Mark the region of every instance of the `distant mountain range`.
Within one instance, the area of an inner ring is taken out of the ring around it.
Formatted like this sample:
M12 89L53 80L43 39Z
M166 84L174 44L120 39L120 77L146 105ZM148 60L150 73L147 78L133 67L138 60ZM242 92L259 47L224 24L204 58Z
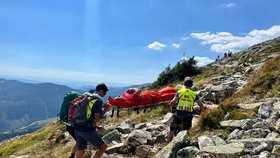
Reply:
M62 99L66 92L77 89L74 89L63 85L59 85L50 83L26 83L14 80L0 79L0 125L0 132L8 131L16 129L24 126L38 120L42 120L57 116L60 106Z
M14 130L3 132L0 133L0 141L4 140L18 136L23 135L29 133L31 133L43 127L43 125L44 125L58 118L56 117L52 118L43 120L36 121L28 125Z
M27 83L15 80L0 79L0 125L0 140L14 136L31 132L41 127L47 119L53 118L57 116L59 112L61 103L65 94L69 91L75 91L84 92L93 87L94 86L84 86L83 89L77 89L71 88L67 86L50 83ZM150 84L142 84L140 85L134 85L126 87L109 87L108 95L104 98L107 99L108 96L114 97L119 96L122 92L131 87L142 88L140 87L145 87ZM36 123L33 122L40 120L42 120ZM24 126L28 126L24 128Z
M146 86L150 85L150 83L144 83L146 84L133 85L122 87L112 87L108 86L109 91L108 92L106 96L105 97L106 100L110 95L113 98L117 96L122 95L120 94L126 90L126 89L131 88L139 88L148 87ZM88 91L89 89L93 89L96 87L90 86L84 86L80 88L83 91Z

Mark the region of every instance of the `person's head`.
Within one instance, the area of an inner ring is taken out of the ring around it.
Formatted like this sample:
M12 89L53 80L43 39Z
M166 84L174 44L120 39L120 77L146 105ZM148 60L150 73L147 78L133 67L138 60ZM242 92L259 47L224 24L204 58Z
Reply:
M180 90L178 89L182 88L183 85L179 84L177 84L175 88L176 90Z
M104 97L106 94L108 90L107 86L103 83L101 83L97 85L95 91L95 93L99 94L101 97Z
M184 86L187 87L191 88L193 85L193 81L191 77L187 76L184 80Z

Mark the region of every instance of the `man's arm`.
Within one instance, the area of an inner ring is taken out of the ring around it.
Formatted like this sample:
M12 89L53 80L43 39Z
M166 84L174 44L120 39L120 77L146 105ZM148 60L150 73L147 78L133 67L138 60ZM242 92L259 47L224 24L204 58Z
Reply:
M101 113L95 113L94 120L96 129L100 131L101 130L104 128L99 125L99 122L101 118Z
M94 119L95 125L98 130L100 130L103 128L99 126L99 122L101 118L102 110L102 102L101 100L97 100L95 103L95 104L92 109L92 113L94 113Z
M105 113L110 109L111 105L112 104L106 103L105 102L104 107L102 112L102 116L104 116Z
M203 104L200 100L196 100L196 102L200 107L201 111L205 110L205 108Z
M94 121L97 122L99 122L101 118L101 117L100 113L95 113Z
M170 107L174 106L178 101L178 97L177 96L173 96L175 97L170 101L169 106Z

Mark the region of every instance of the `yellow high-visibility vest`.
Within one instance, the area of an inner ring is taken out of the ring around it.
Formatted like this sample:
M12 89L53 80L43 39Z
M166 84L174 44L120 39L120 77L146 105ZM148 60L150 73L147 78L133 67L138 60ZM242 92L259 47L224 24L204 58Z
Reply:
M193 112L194 100L195 102L196 95L191 89L184 87L183 87L178 90L178 95L179 99L178 104L176 107L176 110L186 111L191 112Z
M98 99L95 99L91 100L88 104L87 108L86 119L89 119L91 115L92 111L91 111L93 107L93 106Z

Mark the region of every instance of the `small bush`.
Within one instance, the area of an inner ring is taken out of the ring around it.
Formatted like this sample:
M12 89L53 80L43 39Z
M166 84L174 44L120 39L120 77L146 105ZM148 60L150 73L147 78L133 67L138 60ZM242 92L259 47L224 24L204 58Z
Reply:
M220 123L224 118L225 114L223 110L219 109L215 109L213 110L209 110L203 113L199 121L199 123L202 129L218 129L220 127Z

